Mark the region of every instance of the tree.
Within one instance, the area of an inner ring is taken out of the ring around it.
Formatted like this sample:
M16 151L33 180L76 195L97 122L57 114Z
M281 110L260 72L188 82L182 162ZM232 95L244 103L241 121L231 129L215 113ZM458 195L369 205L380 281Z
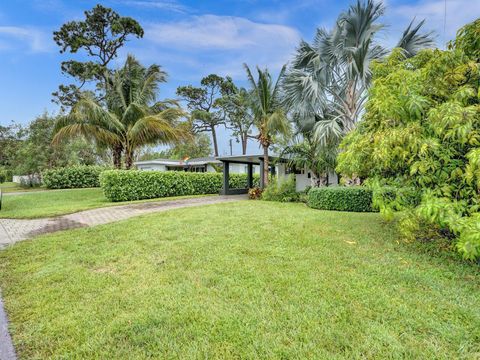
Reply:
M355 128L364 111L364 104L367 98L367 91L371 82L371 62L382 59L388 52L376 42L376 35L384 27L378 21L384 12L384 6L371 0L365 1L359 0L346 11L340 14L331 32L319 28L312 44L302 41L284 82L285 101L291 112L303 121L316 123L313 130L322 143L339 142L344 135ZM403 48L405 56L414 56L419 49L434 45L431 34L419 34L423 21L415 26L411 22L396 46Z
M195 87L191 85L178 87L176 93L182 100L186 102L188 108L191 112L192 127L194 132L209 132L212 138L215 156L219 156L216 128L220 125L225 125L225 119L218 107L217 100L221 95L222 88L225 84L225 79L215 74L211 74L201 79L201 87Z
M118 51L126 42L131 35L137 38L143 37L144 31L137 21L129 17L122 17L114 11L101 5L96 5L91 11L85 11L85 20L67 22L59 30L54 32L54 40L60 48L60 53L77 53L82 49L91 60L83 61L70 60L62 62L61 66L62 72L71 76L81 84L79 85L60 85L59 90L53 94L55 101L63 106L69 108L74 105L81 95L84 84L92 81L97 82L97 89L102 94L98 97L102 100L109 86L108 79L108 66L113 59L117 57Z
M168 152L169 158L176 159L194 158L207 157L212 154L212 148L210 140L205 134L196 134L192 138L185 141L180 142L174 145Z
M20 125L13 122L7 126L0 126L0 166L11 170L14 165L14 160L15 156L19 149L22 143L23 139L25 135L25 129Z
M475 47L454 46L466 43L462 37L470 35L461 30L450 51L425 50L410 58L398 48L389 57L373 66L374 79L364 117L360 126L343 140L336 170L349 176L362 176L375 190L375 202L385 215L392 216L394 211L401 211L403 215L399 223L403 233L411 239L456 238L456 247L466 259L480 258L480 100L478 96L480 80L478 52ZM480 22L477 21L465 27L478 32L480 28Z
M247 150L248 139L252 137L252 128L254 124L254 119L250 105L250 93L244 88L239 88L228 78L222 89L222 97L218 99L216 103L223 113L226 120L226 127L232 131L233 135L242 146L242 154L245 155Z
M251 105L254 118L254 123L259 132L256 137L263 149L264 161L263 184L268 186L269 162L269 147L275 142L275 138L280 135L288 135L290 131L290 126L281 103L280 84L286 70L286 66L282 67L276 82L272 82L272 78L267 68L263 70L257 67L258 76L256 80L247 64L243 64L247 73L247 77L251 87Z
M185 115L179 106L172 106L170 102L155 102L159 83L164 81L165 75L158 65L153 65L148 68L143 67L133 56L129 55L123 67L114 73L111 79L112 87L107 96L108 110L91 97L85 96L73 106L70 114L61 118L56 125L55 143L66 137L82 135L101 144L109 144L113 147L121 147L124 153L125 168L130 169L133 163L135 150L145 145L158 144L170 144L188 136L184 126L178 121Z
M76 138L60 142L53 146L51 143L54 133L54 129L57 118L45 113L31 122L22 132L22 136L14 154L10 160L10 167L16 174L25 175L32 175L39 174L44 170L50 168L74 165L92 165L98 163L101 159L101 154L98 150L86 143L84 139Z

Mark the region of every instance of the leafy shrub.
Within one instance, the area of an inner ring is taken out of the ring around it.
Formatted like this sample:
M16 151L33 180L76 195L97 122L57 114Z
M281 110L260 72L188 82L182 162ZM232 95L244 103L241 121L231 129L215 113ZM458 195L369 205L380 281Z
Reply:
M388 58L373 65L373 82L361 125L347 135L342 142L338 160L337 172L350 177L358 176L367 182L376 182L397 188L394 193L374 195L374 201L382 213L391 219L394 212L401 212L402 221L398 221L399 229L408 239L424 238L431 234L433 240L437 240L439 234L445 234L445 239L449 241L452 236L457 249L465 259L480 259L480 99L479 95L480 73L480 51L479 46L480 20L478 19L459 30L448 51L436 50L423 50L413 57L407 58L397 49Z
M356 212L372 212L372 190L365 187L347 187L334 186L330 187L310 188L307 205L312 208L324 210L351 211Z
M255 188L250 188L248 191L249 199L253 200L257 200L261 198L262 194L262 189L258 187L253 187Z
M190 195L213 194L219 193L223 184L223 173L197 173L170 171L165 172L153 171L123 170L109 170L102 173L100 177L101 186L106 197L111 201L125 201L176 196ZM247 188L247 174L230 174L230 188ZM254 182L258 187L259 177L254 175Z
M289 202L294 202L299 201L300 195L296 190L295 181L294 176L289 176L287 180L279 181L275 178L271 180L270 184L265 189L262 194L262 200L270 201Z
M4 170L0 170L0 184L5 182L7 179L7 175L5 171Z
M72 167L68 167L45 170L42 174L42 179L44 184L47 188L54 189L81 188L100 187L99 177L102 172L106 170L106 168L98 166L74 166Z

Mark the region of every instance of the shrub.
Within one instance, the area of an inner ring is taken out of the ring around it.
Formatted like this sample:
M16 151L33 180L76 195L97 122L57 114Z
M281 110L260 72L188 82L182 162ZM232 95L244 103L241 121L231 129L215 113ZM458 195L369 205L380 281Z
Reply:
M102 172L106 170L106 168L98 166L74 166L72 167L68 167L45 170L42 174L43 183L47 188L54 189L81 188L100 187L99 177Z
M372 212L372 190L364 187L347 187L334 186L328 187L312 188L308 194L308 206L312 208L326 210L350 211L357 212Z
M106 197L111 201L125 201L187 195L215 194L220 192L223 184L223 174L219 173L197 173L170 171L165 172L153 171L123 170L109 170L102 173L100 177L101 186ZM230 188L246 188L247 184L247 174L230 174ZM255 175L254 181L258 186L259 177Z
M294 202L299 201L300 195L296 190L295 181L294 176L289 176L287 180L279 181L276 179L272 179L268 187L263 191L262 196L262 200L270 201L289 202Z
M7 179L7 175L5 171L4 170L0 170L0 184L5 182Z
M253 187L255 188L250 188L248 192L249 198L249 199L253 200L257 200L261 198L262 194L262 189L258 187Z

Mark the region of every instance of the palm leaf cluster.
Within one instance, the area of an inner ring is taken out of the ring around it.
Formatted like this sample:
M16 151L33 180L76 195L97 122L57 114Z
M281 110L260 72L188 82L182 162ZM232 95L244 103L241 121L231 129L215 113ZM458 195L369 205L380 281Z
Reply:
M379 21L385 10L383 4L372 0L364 1L359 0L346 11L340 14L335 25L330 31L319 29L312 44L302 41L296 55L283 83L286 103L302 132L311 131L319 143L325 147L337 143L343 136L354 128L362 115L372 77L371 62L383 59L388 52L377 40L377 35L383 26ZM405 56L414 56L420 49L434 45L431 33L425 34L419 33L425 21L420 22L415 26L413 20L404 32L397 46L403 48Z
M133 56L128 56L124 66L112 74L109 79L109 87L106 98L106 106L87 96L80 99L72 108L71 112L59 120L56 125L56 134L53 141L59 141L63 138L81 135L94 141L101 146L106 146L111 148L114 154L119 152L124 154L125 167L130 168L133 162L135 150L144 145L159 144L170 144L189 136L179 121L185 114L175 101L155 102L159 84L165 81L166 75L158 65L153 65L148 68L143 67ZM115 165L119 168L120 162L114 158Z

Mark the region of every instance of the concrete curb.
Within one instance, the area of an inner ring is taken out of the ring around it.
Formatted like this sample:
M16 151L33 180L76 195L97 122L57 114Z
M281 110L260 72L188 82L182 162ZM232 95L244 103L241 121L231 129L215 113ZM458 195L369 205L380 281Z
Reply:
M12 341L8 331L8 321L1 297L0 298L0 360L16 360L16 356Z

